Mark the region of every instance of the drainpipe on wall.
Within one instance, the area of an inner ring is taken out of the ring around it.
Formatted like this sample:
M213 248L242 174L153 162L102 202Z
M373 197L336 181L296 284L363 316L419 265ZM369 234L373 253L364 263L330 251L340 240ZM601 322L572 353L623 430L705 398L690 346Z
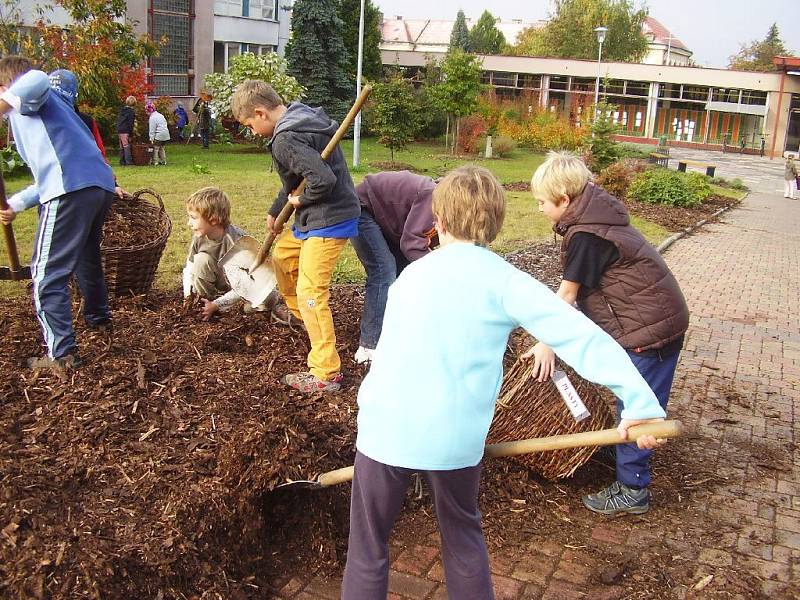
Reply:
M775 159L775 149L777 138L778 125L779 125L784 90L784 86L786 74L786 62L784 58L780 57L773 58L777 67L779 59L781 62L780 66L783 67L781 75L780 88L779 93L778 104L776 112L775 123L773 133L773 138L770 151L770 159Z

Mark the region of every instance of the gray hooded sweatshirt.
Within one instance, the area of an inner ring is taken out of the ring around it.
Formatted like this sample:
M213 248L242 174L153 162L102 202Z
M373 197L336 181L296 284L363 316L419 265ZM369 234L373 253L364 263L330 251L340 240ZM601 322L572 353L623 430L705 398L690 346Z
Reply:
M268 213L276 217L287 201L290 193L298 187L304 177L307 181L305 190L300 197L300 207L296 209L295 227L302 232L325 228L360 216L360 204L342 152L338 146L327 161L322 160L321 153L338 128L338 124L327 116L322 108L312 108L301 103L292 103L277 124L269 144L275 164L283 186Z

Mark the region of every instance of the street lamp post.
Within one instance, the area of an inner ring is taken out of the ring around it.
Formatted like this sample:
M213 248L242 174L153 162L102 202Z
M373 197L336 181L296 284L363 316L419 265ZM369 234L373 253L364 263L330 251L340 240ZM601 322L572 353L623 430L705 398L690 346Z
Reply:
M600 26L594 29L599 43L598 58L598 70L596 82L594 103L596 108L599 101L599 89L601 73L601 67L602 49L608 28L603 26Z
M667 47L666 59L665 62L667 66L670 65L671 51L671 41L678 38L676 38L670 35L667 39L668 44Z
M364 18L365 0L361 0L360 7L359 30L358 56L357 63L357 79L356 98L360 98L361 90L362 71L363 55L364 27ZM360 160L360 138L361 112L359 111L355 118L354 128L353 161L353 167L359 166Z

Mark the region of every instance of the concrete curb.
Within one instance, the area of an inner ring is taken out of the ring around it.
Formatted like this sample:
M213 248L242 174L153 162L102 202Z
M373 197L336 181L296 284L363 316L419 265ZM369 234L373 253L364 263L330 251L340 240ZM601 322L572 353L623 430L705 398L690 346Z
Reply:
M736 205L730 204L720 209L707 218L697 222L694 224L674 234L665 240L657 247L657 251L662 254L673 244L678 240L690 234L721 214L731 209ZM749 194L749 192L741 199L740 203L744 201Z

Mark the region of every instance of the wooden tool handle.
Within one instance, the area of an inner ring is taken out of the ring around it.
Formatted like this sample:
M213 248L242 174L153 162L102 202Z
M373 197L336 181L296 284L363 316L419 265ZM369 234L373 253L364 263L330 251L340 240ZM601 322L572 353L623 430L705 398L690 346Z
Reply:
M631 427L628 431L628 439L624 440L620 437L616 429L609 429L508 442L486 445L484 457L503 457L569 448L588 446L603 446L634 442L641 436L651 435L657 438L674 438L682 435L682 423L676 419L667 421L644 424ZM319 486L326 487L352 480L355 467L351 466L321 474L318 479Z
M486 445L485 457L501 457L586 446L602 446L633 442L642 436L651 435L657 438L672 438L681 436L682 428L680 421L674 420L644 424L631 427L628 432L628 440L621 439L616 429L609 429L570 434L508 442Z
M321 153L322 160L327 161L340 141L344 136L373 89L370 85L366 85L332 137ZM274 229L267 232L267 236L256 258L250 268L251 272L263 263L278 234L274 230L280 231L294 211L293 205L288 200L276 219ZM306 179L304 178L298 187L291 193L295 196L301 196L306 186Z
M20 264L15 238L13 231L12 224L2 224L6 247L9 259L12 278L17 278L13 275L22 271ZM6 197L4 179L2 175L2 171L0 168L0 209L5 210L9 208Z

